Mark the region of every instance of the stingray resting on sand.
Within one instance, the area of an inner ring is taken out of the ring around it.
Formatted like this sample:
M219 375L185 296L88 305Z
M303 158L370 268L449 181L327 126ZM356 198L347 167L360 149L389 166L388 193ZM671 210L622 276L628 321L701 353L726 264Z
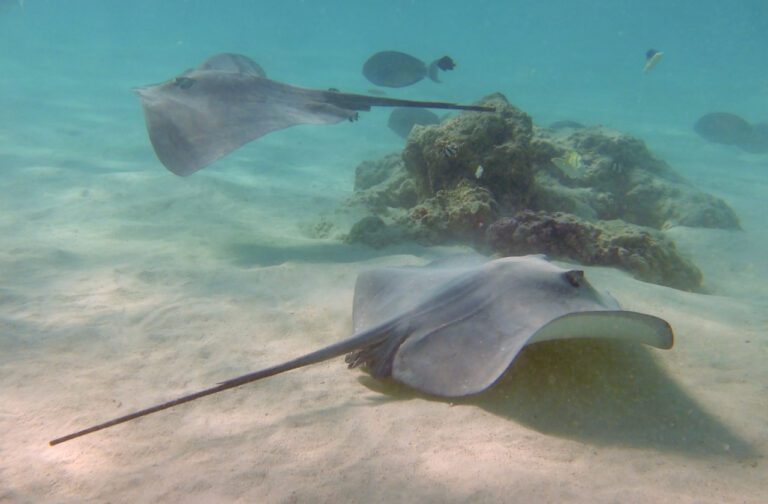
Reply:
M490 261L479 255L437 261L426 267L383 268L362 273L358 278L355 289L353 315L355 333L347 339L289 361L222 382L216 386L120 417L50 441L53 445L213 394L291 370L347 354L346 361L351 369L362 365L376 378L390 378L427 394L449 398L477 394L492 386L505 372L526 345L542 341L579 338L606 338L644 344L664 349L672 348L673 334L668 322L654 316L622 310L615 299L594 289L587 281L583 271L564 269L552 264L541 256L509 257Z
M174 174L184 176L194 173L249 142L275 131L302 124L334 124L345 120L356 121L359 111L368 111L372 107L413 107L492 112L493 108L440 102L414 101L296 87L266 78L260 66L245 56L229 53L224 53L210 57L198 67L164 83L134 89L142 101L149 136L158 158Z

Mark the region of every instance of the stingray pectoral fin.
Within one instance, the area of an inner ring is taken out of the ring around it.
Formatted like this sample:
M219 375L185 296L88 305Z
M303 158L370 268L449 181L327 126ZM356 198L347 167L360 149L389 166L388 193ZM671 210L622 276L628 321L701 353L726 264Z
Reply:
M514 326L510 317L502 321L493 310L481 310L462 320L441 326L431 331L414 335L402 344L393 361L392 376L397 380L425 393L446 397L460 397L481 392L495 383L506 371L520 352L526 345L536 342L563 339L594 338L611 339L644 344L664 349L672 348L673 334L668 323L660 318L635 312L615 310L575 312L558 317L539 328L524 325Z
M480 311L462 320L441 326L427 333L413 336L402 344L393 361L392 376L397 380L425 393L446 397L458 397L479 393L494 384L503 374L534 333L534 329L525 326L509 327L500 330L493 319L493 313Z
M326 92L295 87L250 73L241 73L213 70L193 70L165 83L133 89L141 99L150 140L159 159L174 174L185 176L198 171L247 143L275 131L302 124L333 124L355 117L354 112L326 101Z
M660 318L651 315L629 311L617 310L608 311L590 311L569 313L553 320L541 328L534 334L528 343L565 339L593 338L602 339L610 339L636 343L640 343L662 349L670 349L673 345L673 332L668 322Z

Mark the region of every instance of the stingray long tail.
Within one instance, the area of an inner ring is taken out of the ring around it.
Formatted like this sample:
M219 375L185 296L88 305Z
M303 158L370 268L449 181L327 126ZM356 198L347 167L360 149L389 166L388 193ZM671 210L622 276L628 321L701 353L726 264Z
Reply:
M372 106L395 107L410 107L459 110L486 112L495 112L494 108L485 106L475 105L464 105L444 102L422 101L409 100L344 93L339 93L331 91L326 91L325 96L328 102L345 109L352 110L368 111Z
M52 440L48 444L52 446L95 432L192 401L210 395L288 371L327 360L347 353L366 345L373 344L387 338L393 324L388 322L363 332L358 335L289 361L222 382L215 386L196 392L119 417Z

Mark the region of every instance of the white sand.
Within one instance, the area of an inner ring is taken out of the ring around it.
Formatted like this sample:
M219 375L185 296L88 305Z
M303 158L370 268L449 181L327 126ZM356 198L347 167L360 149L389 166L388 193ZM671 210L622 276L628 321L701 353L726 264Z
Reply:
M339 359L276 377L54 447L47 444L50 439L337 341L349 334L353 285L358 271L382 264L421 264L440 251L378 253L305 236L302 226L336 205L351 188L353 168L371 146L361 145L351 153L327 152L320 158L330 167L320 171L311 160L322 147L306 141L314 135L347 135L345 129L299 128L292 137L268 137L261 146L240 151L223 165L184 180L168 174L151 155L136 116L133 127L111 144L87 136L82 130L1 132L4 172L0 191L0 502L748 502L768 501L765 455L768 451L768 330L764 217L767 177L760 160L746 159L746 180L724 176L705 188L727 198L745 220L745 232L674 229L670 233L701 266L714 295L691 294L639 282L616 270L588 269L592 282L611 291L627 308L666 317L676 330L676 348L664 351L579 343L535 347L526 352L503 382L484 395L461 404L428 400L400 387L377 384L358 371L348 371ZM309 150L303 158L280 167L286 138ZM246 166L258 154L257 168Z

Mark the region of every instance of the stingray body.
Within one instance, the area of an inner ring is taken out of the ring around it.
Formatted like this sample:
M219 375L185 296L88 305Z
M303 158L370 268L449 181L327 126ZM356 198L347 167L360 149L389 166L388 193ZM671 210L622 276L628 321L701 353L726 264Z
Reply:
M52 445L254 381L346 354L349 367L363 366L375 377L393 379L428 394L444 397L461 397L484 391L499 379L526 345L542 341L573 338L612 338L666 349L672 347L673 337L670 326L663 320L650 315L621 310L616 299L591 287L582 271L563 269L538 256L511 257L490 261L479 256L441 261L422 268L384 268L361 274L356 283L353 316L355 333L349 338L292 360L220 383L216 386L120 417L51 441Z
M198 70L214 70L232 72L255 75L261 77L267 77L266 73L260 65L246 56L234 53L221 53L210 57L203 62L198 68Z
M479 393L491 386L503 375L525 345L541 341L570 338L607 338L628 340L662 348L672 347L672 333L667 323L655 317L622 310L614 298L593 288L580 270L566 270L551 263L541 256L511 257L489 261L479 256L437 262L426 268L386 268L361 274L356 285L353 317L355 330L359 333L370 327L386 327L388 338L347 355L347 361L351 367L363 365L377 378L391 377L420 391L443 397L459 397Z
M347 120L355 120L359 111L366 111L375 106L396 107L419 107L492 112L493 108L437 102L402 100L296 87L262 77L262 68L244 56L228 53L209 58L200 66L164 83L135 89L142 102L149 136L158 158L173 173L183 176L196 172L245 144L271 132L302 124L333 124Z
M369 81L379 86L396 88L408 86L416 83L428 76L433 82L440 82L438 75L440 71L454 70L455 64L451 57L445 56L438 59L427 65L419 59L405 53L397 51L382 51L373 55L364 63L363 74Z
M388 127L399 136L407 139L414 125L431 125L440 123L440 118L435 114L427 109L413 108L404 108L400 107L392 110L388 120Z

